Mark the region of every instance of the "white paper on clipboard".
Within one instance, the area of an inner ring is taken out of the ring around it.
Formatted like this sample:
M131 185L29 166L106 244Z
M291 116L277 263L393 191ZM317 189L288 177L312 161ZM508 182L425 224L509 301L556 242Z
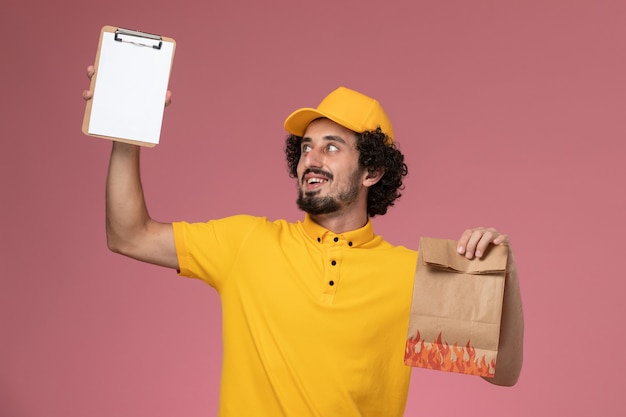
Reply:
M173 39L141 32L105 26L102 31L95 67L96 71L92 81L93 98L88 101L83 124L83 132L88 135L102 137L114 140L126 141L145 146L153 146L159 143L163 117L165 100L175 48Z

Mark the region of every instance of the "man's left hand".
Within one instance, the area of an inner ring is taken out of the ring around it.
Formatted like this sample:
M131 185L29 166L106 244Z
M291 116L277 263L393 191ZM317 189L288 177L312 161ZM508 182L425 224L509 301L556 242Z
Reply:
M480 258L485 254L490 244L499 245L509 245L509 239L508 235L500 233L494 228L477 227L475 228L465 230L458 241L457 252L462 255L464 255L467 259Z

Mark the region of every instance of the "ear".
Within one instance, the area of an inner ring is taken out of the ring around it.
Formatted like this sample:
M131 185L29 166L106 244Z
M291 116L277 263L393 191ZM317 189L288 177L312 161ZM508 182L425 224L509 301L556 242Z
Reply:
M376 169L371 168L366 171L366 175L363 182L364 186L369 187L373 186L374 185L383 177L385 171L383 167Z

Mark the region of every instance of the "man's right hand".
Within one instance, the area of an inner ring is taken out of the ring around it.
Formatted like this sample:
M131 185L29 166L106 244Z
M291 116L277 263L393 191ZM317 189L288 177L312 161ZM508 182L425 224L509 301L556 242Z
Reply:
M83 99L88 100L92 98L94 93L90 90L83 90L82 97L83 95ZM95 72L95 69L93 65L91 65L87 67L87 77L88 77L90 81Z
M93 92L90 90L83 90L82 96L84 100L90 100L93 96ZM89 65L87 68L87 77L88 77L90 81L95 72L95 69L93 65ZM165 105L166 107L171 104L172 91L168 90L167 89L165 101Z

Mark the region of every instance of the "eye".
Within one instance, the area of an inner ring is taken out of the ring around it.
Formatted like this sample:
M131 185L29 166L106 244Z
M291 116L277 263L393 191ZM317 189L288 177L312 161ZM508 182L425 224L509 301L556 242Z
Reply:
M302 153L305 153L310 151L311 150L311 146L307 144L303 144L301 150Z
M335 152L339 150L339 149L336 145L332 144L329 144L326 149L330 152Z

